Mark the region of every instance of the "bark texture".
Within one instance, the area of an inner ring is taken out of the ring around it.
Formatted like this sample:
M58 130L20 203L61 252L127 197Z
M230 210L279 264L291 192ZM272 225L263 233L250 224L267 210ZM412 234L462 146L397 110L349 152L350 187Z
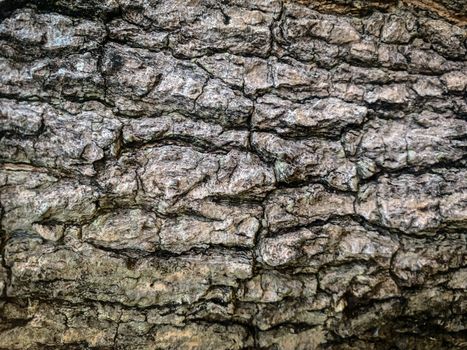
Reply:
M0 349L304 349L419 349L467 349L467 199L466 2L462 0L351 1L207 0L61 0L26 1L0 0L0 159L1 242L0 291Z

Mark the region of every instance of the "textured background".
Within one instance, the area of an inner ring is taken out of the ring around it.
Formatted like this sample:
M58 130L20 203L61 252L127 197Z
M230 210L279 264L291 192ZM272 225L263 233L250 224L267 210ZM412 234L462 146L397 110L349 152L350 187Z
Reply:
M137 0L108 0L0 1L0 134L1 255L0 278L0 349L361 349L467 349L467 199L466 2L462 0L419 1Z

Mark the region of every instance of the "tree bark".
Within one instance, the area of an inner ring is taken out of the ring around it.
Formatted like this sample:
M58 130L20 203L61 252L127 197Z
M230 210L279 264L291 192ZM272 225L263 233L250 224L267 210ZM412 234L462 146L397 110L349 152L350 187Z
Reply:
M0 200L1 206L0 349L388 349L467 349L467 195L466 145L467 136L467 4L462 0L349 1L211 0L182 1L158 0L54 0L26 1L0 0Z

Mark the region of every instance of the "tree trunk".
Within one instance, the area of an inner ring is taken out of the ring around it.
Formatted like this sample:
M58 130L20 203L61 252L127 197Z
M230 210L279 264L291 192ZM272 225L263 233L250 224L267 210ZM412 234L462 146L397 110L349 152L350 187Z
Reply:
M52 0L30 1L0 0L0 133L1 258L0 275L0 349L333 349L437 349L467 349L467 310L467 142L467 6L464 0L349 1L211 0Z

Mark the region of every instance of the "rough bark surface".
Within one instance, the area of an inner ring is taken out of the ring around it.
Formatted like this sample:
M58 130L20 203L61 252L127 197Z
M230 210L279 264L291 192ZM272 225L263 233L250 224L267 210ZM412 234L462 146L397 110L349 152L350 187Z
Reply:
M70 0L28 1L0 0L0 160L1 241L0 292L0 349L368 349L467 349L467 199L466 2L462 0L359 1L199 0Z

